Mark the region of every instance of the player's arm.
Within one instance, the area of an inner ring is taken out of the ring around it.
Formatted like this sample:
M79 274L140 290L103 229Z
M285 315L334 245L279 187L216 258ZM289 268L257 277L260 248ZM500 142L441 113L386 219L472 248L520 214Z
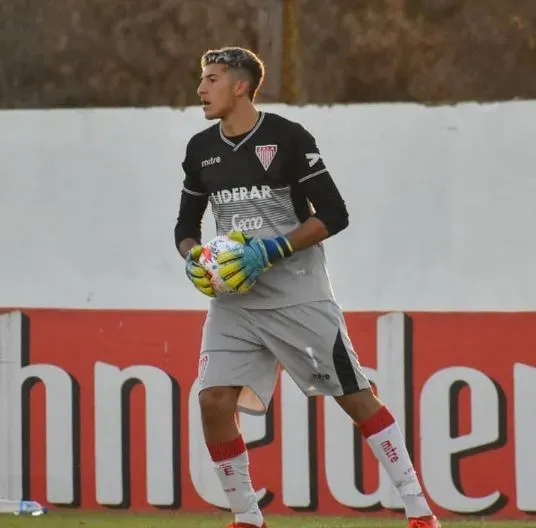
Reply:
M189 143L182 166L185 176L182 189L178 216L174 231L175 245L181 256L185 258L192 247L201 244L201 228L202 220L208 204L208 194L201 181L199 171L192 160L191 143Z
M181 196L178 216L174 231L175 245L179 253L186 261L186 275L198 290L211 297L215 295L210 279L204 269L197 263L202 250L201 243L201 228L202 220L208 204L208 194L202 185L199 172L192 164L189 145L185 159L182 165L185 175Z
M201 244L201 225L208 201L206 196L201 196L191 195L186 187L181 194L179 213L174 231L175 245L180 255L185 259L192 248Z
M311 217L297 228L286 235L288 241L294 252L306 249L321 242L331 236L324 223L315 217Z
M349 223L346 205L335 183L323 161L314 138L307 130L299 125L297 125L292 152L294 159L292 164L297 185L302 194L310 201L314 209L313 215L302 223L299 227L288 233L286 237L294 251L302 250L317 244L345 229Z

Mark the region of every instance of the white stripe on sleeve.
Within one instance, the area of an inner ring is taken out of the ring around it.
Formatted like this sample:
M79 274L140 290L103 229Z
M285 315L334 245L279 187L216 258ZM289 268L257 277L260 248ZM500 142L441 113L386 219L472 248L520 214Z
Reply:
M183 191L188 194L195 196L204 196L205 194L206 193L202 193L190 190L185 187L183 187Z
M327 172L327 168L325 168L316 172L301 178L298 181L298 183L302 183L325 172Z

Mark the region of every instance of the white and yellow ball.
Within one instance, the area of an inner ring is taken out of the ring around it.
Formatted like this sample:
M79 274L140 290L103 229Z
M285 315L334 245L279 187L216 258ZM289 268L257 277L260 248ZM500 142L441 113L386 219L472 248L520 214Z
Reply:
M223 252L240 248L241 244L224 235L219 235L204 245L203 250L199 258L199 263L209 274L214 291L218 295L232 294L237 293L234 289L227 287L219 273L220 267L217 260L219 254Z

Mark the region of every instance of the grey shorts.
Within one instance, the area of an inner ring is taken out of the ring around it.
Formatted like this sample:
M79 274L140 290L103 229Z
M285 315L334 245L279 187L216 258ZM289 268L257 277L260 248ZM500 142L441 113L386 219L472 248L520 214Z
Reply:
M210 387L231 386L242 387L238 405L240 411L252 414L263 414L268 409L281 367L290 375L304 394L308 396L326 395L340 396L371 387L361 367L349 337L343 315L339 305L327 300L269 310L247 310L212 302L204 325L198 375L199 391Z

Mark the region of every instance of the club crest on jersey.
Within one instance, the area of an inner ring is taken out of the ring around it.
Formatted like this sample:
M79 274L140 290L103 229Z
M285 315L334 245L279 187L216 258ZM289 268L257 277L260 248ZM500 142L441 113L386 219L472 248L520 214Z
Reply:
M276 155L278 149L277 145L260 145L255 147L255 151L257 156L261 162L265 170L269 170L268 169Z

